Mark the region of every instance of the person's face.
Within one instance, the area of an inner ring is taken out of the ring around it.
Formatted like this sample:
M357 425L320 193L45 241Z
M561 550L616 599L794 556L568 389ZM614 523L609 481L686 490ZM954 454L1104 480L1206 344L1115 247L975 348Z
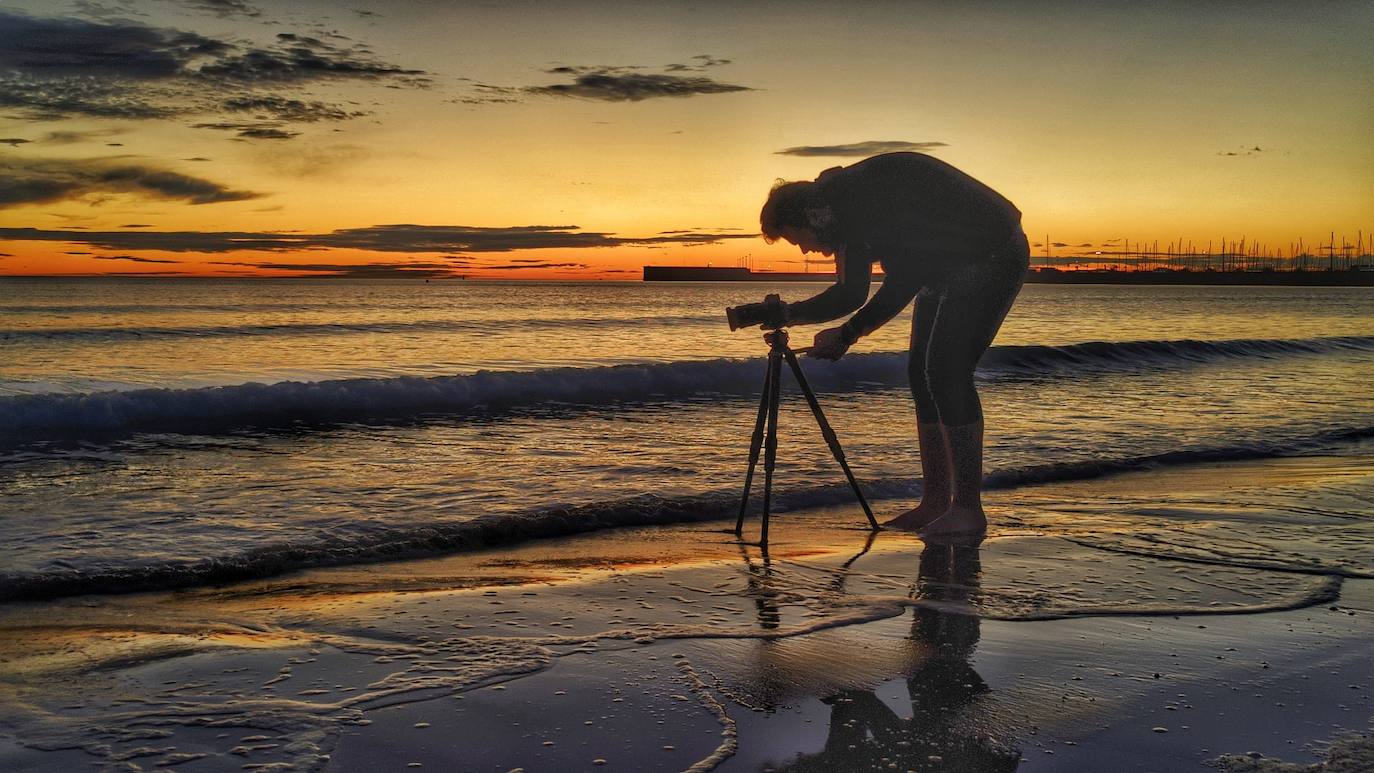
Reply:
M782 238L797 246L803 254L818 252L828 257L833 257L833 251L827 246L822 244L815 232L809 229L787 227L779 230Z

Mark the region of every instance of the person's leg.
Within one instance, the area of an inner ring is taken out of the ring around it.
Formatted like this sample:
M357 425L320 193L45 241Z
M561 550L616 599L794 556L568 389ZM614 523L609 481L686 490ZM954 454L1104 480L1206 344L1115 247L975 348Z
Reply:
M922 530L923 539L972 537L980 535L986 530L986 517L982 509L981 496L984 424L981 404L974 381L974 368L996 335L1024 280L1028 250L1016 249L995 257L975 272L950 283L932 332L927 373L951 456L953 479L950 509Z
M939 417L937 405L926 378L926 366L931 332L938 313L940 297L924 291L917 298L914 309L908 366L909 381L916 409L920 461L922 470L922 489L921 500L918 506L899 515L883 524L890 528L913 530L920 529L945 513L950 503L952 482L950 454Z

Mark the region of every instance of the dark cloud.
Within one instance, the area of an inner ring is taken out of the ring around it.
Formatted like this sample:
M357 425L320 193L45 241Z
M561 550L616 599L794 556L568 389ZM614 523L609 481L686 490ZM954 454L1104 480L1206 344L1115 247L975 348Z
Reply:
M101 139L119 134L121 132L109 130L88 130L82 131L63 130L59 131L51 131L45 134L41 141L46 143L63 145L68 144L74 144Z
M168 118L188 111L184 104L176 104L177 91L161 86L144 84L132 85L117 79L103 80L99 77L42 78L0 69L0 112L13 112L23 118L38 121L58 120L74 116L119 119L149 119Z
M369 10L353 9L353 12L358 16L362 18L377 18L383 16L380 13Z
M228 122L193 123L192 128L211 129L236 132L237 137L249 139L290 139L300 135L300 133L284 129L280 124L263 124Z
M692 62L684 64L680 63L667 65L664 69L669 72L698 71L712 67L730 64L732 60L714 57L714 56L702 54L691 57Z
M191 157L191 158L182 159L186 161L197 162L208 162L212 159L205 157Z
M212 265L253 268L261 270L269 270L299 272L315 272L317 276L353 278L441 278L459 276L452 265L432 262L374 262L362 264L324 263L287 263L215 261Z
M727 64L731 61L704 54L692 57L691 64L672 64L659 68L602 65L590 66L561 65L545 69L547 74L571 77L573 82L523 87L502 86L469 81L473 92L449 101L465 104L503 104L520 102L523 96L551 96L617 102L634 102L663 97L683 97L754 90L748 87L719 81L705 76L675 74L697 72L707 68ZM651 72L660 68L664 72Z
M124 228L145 228L152 227L151 224L132 223L130 224L123 224L119 227Z
M233 48L230 44L193 33L157 28L132 22L103 23L74 19L39 18L0 10L0 69L35 75L52 76L62 75L116 77L144 80L169 78L182 73L189 64L199 58L224 55Z
M270 95L240 96L225 100L221 107L228 112L251 112L264 119L293 122L310 123L322 121L340 121L368 115L365 111L350 111L344 108L318 101L306 101Z
M22 144L26 144L31 143L31 140L20 138L0 138L0 144L5 144L11 147L17 147Z
M1093 243L1083 243L1076 246L1080 247L1093 247Z
M271 45L255 46L127 20L105 21L68 18L41 18L0 10L0 109L35 121L77 116L129 119L155 119L187 115L250 110L264 112L278 120L301 121L342 120L363 114L323 103L296 100L256 91L340 80L384 81L396 86L423 87L430 84L424 72L387 63L362 45L337 43L290 33L279 33ZM189 0L193 7L242 16L253 7L239 0Z
M632 102L664 97L683 97L753 90L748 87L716 81L705 76L686 76L618 71L612 67L588 72L580 68L556 68L549 72L575 75L573 83L531 87L524 89L526 93L549 96L580 98L615 102L628 101Z
M178 3L190 9L211 14L220 18L232 18L236 17L257 18L262 16L262 12L254 6L242 0L178 0Z
M156 259L146 258L128 255L116 255L112 256L93 256L93 259L99 260L118 261L126 261L149 264L173 264L180 263L181 261L166 259Z
M395 80L409 86L427 86L429 82L426 71L402 68L377 59L366 47L356 46L345 48L310 37L289 33L278 33L275 47L248 50L234 55L220 57L198 68L197 74L205 79L254 84L286 84L338 79Z
M148 15L136 9L129 0L119 0L113 3L103 3L92 0L75 0L71 4L74 14L81 17L99 20L126 20L132 17L145 17Z
M1264 149L1259 146L1244 146L1237 150L1227 151L1218 151L1217 156L1235 157L1252 156L1264 152Z
M275 127L253 127L239 131L236 136L240 138L255 139L289 139L299 136L300 132L295 132Z
M942 147L948 147L947 143L936 141L919 142L901 141L866 141L849 144L814 146L802 146L790 147L776 152L775 154L810 157L862 157L891 152L924 152Z
M261 194L231 189L211 181L145 165L130 163L115 159L58 160L54 159L36 160L0 159L0 208L81 198L93 195L124 193L159 199L183 200L193 204L201 204L258 198Z
M580 231L576 226L520 226L500 228L447 225L436 226L400 224L341 230L318 234L267 232L121 231L44 230L31 228L0 228L0 240L25 240L69 242L115 250L153 250L175 252L221 253L245 250L268 251L345 248L378 252L444 253L496 253L527 249L572 249L661 244L700 245L731 239L754 238L753 234L694 232L641 238L621 237L601 232Z
M521 102L520 96L523 92L522 88L506 87L474 82L471 87L475 92L449 101L464 104L509 104Z
M507 264L480 266L485 270L508 270L562 268L577 269L585 269L591 267L587 264L570 262L513 262Z
M1052 242L1050 246L1057 248L1062 248L1072 246L1068 244L1061 242Z

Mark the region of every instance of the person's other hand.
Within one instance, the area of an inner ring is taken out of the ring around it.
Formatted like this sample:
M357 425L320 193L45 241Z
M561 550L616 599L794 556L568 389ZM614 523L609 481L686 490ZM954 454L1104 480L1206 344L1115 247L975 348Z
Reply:
M808 354L812 357L833 361L841 358L847 351L849 347L840 327L836 327L819 331L814 338L813 344Z

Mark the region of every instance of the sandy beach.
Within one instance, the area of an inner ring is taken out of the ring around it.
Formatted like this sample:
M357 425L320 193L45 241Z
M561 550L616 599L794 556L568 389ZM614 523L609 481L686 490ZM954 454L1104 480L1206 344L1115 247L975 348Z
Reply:
M839 506L781 514L768 552L735 541L725 522L620 530L426 560L315 570L260 581L168 593L81 597L0 607L1 767L10 770L140 769L219 770L864 770L1303 770L1329 755L1332 770L1368 770L1374 589L1367 530L1268 540L1265 526L1321 493L1332 513L1351 505L1335 493L1369 477L1358 454L1183 467L996 492L988 500L997 528L980 549L924 546L909 534L866 532L857 507ZM1148 514L1147 491L1172 490L1171 509Z

